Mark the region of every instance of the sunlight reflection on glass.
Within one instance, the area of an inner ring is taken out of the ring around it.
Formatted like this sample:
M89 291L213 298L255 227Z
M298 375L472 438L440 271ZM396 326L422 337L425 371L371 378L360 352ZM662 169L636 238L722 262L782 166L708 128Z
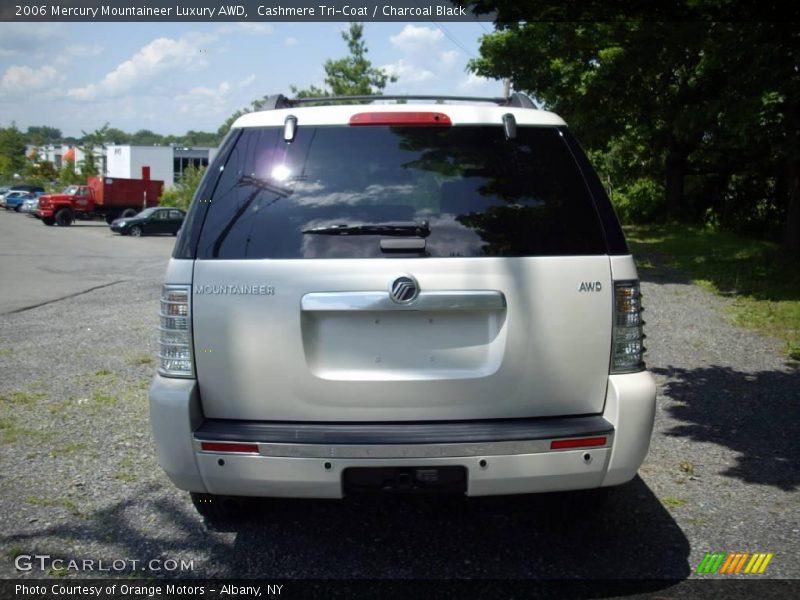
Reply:
M284 165L278 165L272 170L271 177L277 181L284 181L288 178L290 174L290 170Z

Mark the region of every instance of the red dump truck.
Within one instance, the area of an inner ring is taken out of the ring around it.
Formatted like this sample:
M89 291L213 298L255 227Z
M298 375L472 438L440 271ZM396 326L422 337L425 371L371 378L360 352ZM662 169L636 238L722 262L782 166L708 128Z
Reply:
M91 219L97 216L103 216L108 224L118 218L125 218L135 215L145 208L159 205L164 181L150 180L148 167L143 167L142 171L143 179L131 179L94 176L88 178L86 185L73 185L68 187L61 193L40 196L36 214L45 225L70 226L75 219Z

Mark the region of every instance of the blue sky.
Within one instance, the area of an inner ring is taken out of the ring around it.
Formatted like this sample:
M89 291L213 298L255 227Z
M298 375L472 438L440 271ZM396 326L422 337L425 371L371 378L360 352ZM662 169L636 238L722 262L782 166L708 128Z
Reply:
M344 23L0 23L0 126L7 126L13 121L23 130L32 124L59 127L66 136L101 128L106 122L125 131L148 129L164 134L182 134L188 130L215 131L230 114L266 93L289 93L289 86L324 85L323 61L347 55L347 49L339 34L348 24ZM372 65L385 68L399 78L385 93L405 93L501 96L502 82L479 78L465 71L467 60L478 55L479 37L491 30L491 23L366 23L364 33Z

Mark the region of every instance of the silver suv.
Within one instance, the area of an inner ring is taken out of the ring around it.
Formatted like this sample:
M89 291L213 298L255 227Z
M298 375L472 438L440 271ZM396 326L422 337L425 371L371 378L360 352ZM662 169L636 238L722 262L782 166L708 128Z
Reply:
M633 479L647 452L654 418L655 385L643 362L641 305L637 272L611 204L587 158L558 115L536 109L524 94L501 99L449 98L358 98L291 101L274 95L263 109L238 118L200 185L172 254L161 299L159 369L150 389L151 418L160 464L177 487L190 491L198 510L208 518L226 516L237 498L250 496L336 498L361 490L444 491L481 495L600 489Z

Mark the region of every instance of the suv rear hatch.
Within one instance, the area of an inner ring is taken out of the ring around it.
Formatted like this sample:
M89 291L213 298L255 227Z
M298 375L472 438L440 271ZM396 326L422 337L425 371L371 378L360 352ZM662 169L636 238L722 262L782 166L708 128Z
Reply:
M372 126L312 125L304 113L291 143L285 140L283 126L245 128L237 137L214 186L197 243L192 295L195 364L204 413L208 418L283 421L423 421L562 416L600 413L604 404L611 344L613 288L603 229L582 174L559 126L518 126L514 139L507 139L502 125L411 126L371 120Z

